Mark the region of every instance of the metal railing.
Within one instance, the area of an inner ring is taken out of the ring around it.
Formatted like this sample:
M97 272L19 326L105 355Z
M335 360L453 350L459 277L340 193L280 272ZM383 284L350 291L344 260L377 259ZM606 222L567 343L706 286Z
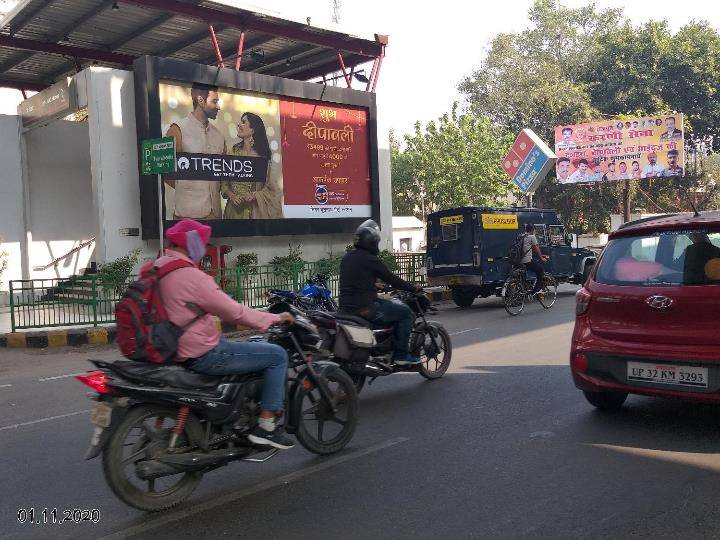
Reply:
M87 325L96 326L115 322L114 306L122 295L128 283L137 278L131 275L124 283L108 283L100 276L94 274L63 279L59 278L48 279L10 280L9 285L11 328L13 332L24 329ZM327 284L334 296L338 295L339 279L336 268L329 268L326 261L300 263L280 269L267 264L249 268L234 267L207 271L227 294L239 302L250 307L259 308L267 306L266 291L276 289L300 290L308 280L318 273L330 270ZM425 265L425 253L395 253L396 273L406 280L421 285L425 285L425 275L421 270Z

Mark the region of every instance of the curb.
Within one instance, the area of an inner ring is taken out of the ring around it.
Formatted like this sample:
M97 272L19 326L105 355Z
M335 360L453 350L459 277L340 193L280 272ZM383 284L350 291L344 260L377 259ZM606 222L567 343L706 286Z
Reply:
M103 327L88 327L60 330L32 331L0 334L0 348L41 348L90 345L102 345L114 343L117 331L115 325ZM255 332L247 327L223 322L216 320L216 326L223 334L244 334L251 335ZM452 299L451 290L430 291L426 293L432 302L445 302Z
M61 330L33 331L29 332L19 332L0 334L0 348L41 348L90 345L102 345L114 343L117 331L115 325L104 327L90 327ZM216 319L216 328L226 334L246 333L251 334L251 330L244 326L221 322Z

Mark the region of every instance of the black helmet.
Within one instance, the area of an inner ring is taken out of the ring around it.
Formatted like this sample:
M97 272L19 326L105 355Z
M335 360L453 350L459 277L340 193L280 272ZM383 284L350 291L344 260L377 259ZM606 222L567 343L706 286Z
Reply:
M358 227L355 233L354 240L354 246L357 248L366 250L375 255L379 254L380 229L376 222L372 220L367 220Z

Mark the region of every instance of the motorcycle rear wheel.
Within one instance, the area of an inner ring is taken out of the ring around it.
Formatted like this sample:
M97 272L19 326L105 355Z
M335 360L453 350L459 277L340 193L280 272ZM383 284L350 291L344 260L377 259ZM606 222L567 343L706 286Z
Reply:
M134 474L135 463L162 452L167 448L178 411L176 408L158 405L145 405L131 409L110 437L105 446L102 457L104 475L109 486L118 498L128 505L141 510L152 512L170 509L189 497L202 479L203 472L183 473L151 480L144 480ZM199 445L202 440L203 433L199 421L191 414L187 419L183 432L178 438L176 447ZM134 431L139 432L139 437L133 442L129 442ZM156 484L170 485L158 491ZM147 489L143 489L139 484L145 484Z
M358 398L355 384L348 374L340 369L335 369L323 375L326 380L332 396L336 403L337 412L333 413L332 409L321 398L319 389L315 385L303 390L300 396L301 402L301 413L296 434L297 439L303 447L312 452L321 455L331 454L339 451L349 443L353 436L357 425L358 415ZM329 424L340 427L335 428L332 435L327 438L326 426Z

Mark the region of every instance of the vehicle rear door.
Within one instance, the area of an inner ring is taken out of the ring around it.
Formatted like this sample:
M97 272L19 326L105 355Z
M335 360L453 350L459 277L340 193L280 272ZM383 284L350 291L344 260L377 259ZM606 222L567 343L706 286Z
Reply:
M428 219L428 226L427 231L428 271L430 275L435 276L468 273L473 273L474 269L473 252L474 254L477 238L477 227L473 219L474 210L470 208L460 208L431 214Z
M720 303L720 232L709 231L707 237L713 245L707 245L705 258L699 262L694 259L686 264L686 255L694 249L688 236L682 232L672 232L615 238L606 246L593 279L586 285L592 294L588 315L592 332L603 338L620 341L693 346L720 345L720 332L718 328L718 307ZM704 280L700 282L690 280L695 266L703 274Z

